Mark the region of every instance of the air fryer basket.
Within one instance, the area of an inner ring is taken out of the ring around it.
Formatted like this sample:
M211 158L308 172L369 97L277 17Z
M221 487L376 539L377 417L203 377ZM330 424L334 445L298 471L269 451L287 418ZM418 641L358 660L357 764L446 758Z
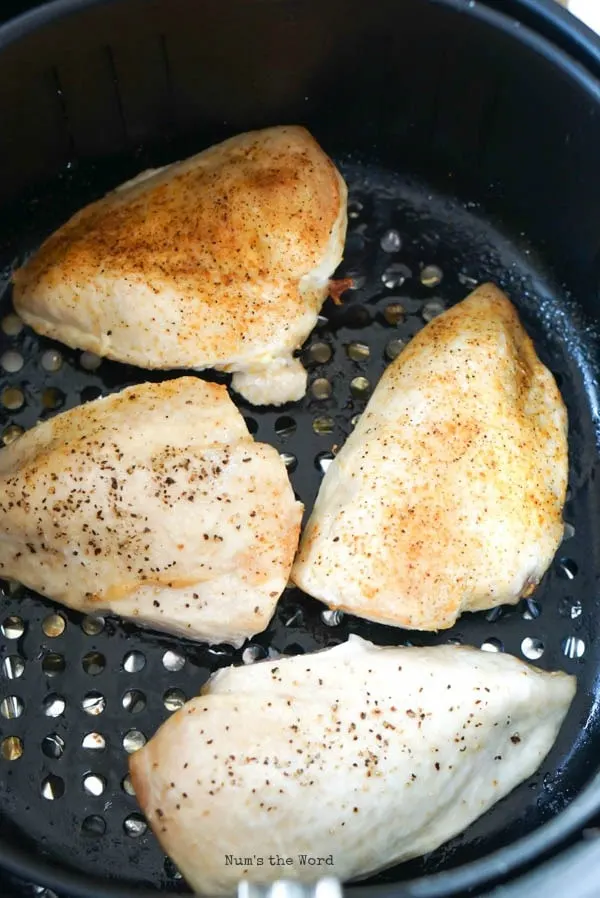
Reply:
M9 271L72 212L143 168L173 160L246 128L290 122L305 123L338 163L350 185L349 232L341 274L356 281L340 309L329 303L302 352L311 382L305 400L280 409L252 408L235 396L253 434L281 451L297 493L309 510L328 462L354 425L386 364L424 323L484 280L494 280L513 298L543 360L557 376L570 416L570 481L564 540L554 564L536 594L516 607L463 617L453 630L437 635L403 632L329 612L297 590L286 590L270 628L240 650L199 645L110 620L83 619L13 584L3 583L0 619L0 864L30 879L82 895L123 895L186 890L177 872L161 852L139 812L127 776L127 756L217 668L233 663L250 663L273 652L296 653L335 644L354 632L380 643L429 644L453 640L522 656L541 666L577 674L579 692L556 745L540 771L462 835L432 855L382 874L356 894L387 892L391 883L419 882L422 895L444 894L500 876L548 850L600 807L594 739L598 736L596 693L600 656L597 629L599 538L597 302L600 271L600 87L583 66L530 30L482 5L454 0L183 0L61 1L0 30L0 289L0 420L3 442L56 412L139 381L172 377L99 360L37 337L11 314Z

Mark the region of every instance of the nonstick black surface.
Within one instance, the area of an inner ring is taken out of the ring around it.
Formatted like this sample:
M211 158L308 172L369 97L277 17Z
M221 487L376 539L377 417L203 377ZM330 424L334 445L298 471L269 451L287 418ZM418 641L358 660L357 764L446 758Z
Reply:
M570 487L565 511L566 537L548 574L534 596L516 606L463 617L454 629L437 635L397 630L330 613L296 589L286 590L269 629L237 652L225 645L211 648L107 619L100 632L88 620L7 582L2 589L0 760L0 838L90 876L184 891L185 887L139 815L134 795L128 793L126 749L149 737L179 702L194 695L213 670L275 653L295 654L333 645L355 632L378 643L422 645L453 641L514 653L548 669L561 669L578 676L578 693L556 745L540 771L458 838L431 855L385 873L375 881L404 880L471 861L519 838L561 810L589 779L598 761L592 741L597 728L594 694L600 648L596 640L598 513L597 461L593 420L599 397L590 362L593 335L570 301L551 281L522 236L511 241L483 219L477 206L462 204L391 172L342 155L337 159L350 187L348 240L340 275L354 277L357 288L345 294L342 308L326 303L322 319L302 350L311 385L305 400L279 409L251 407L232 393L256 438L274 445L285 457L296 492L310 511L328 460L348 435L391 356L424 325L426 318L464 297L477 284L490 279L504 288L515 303L542 359L557 377L570 417ZM8 350L23 357L21 370L0 373L0 400L8 387L22 389L25 403L19 411L0 408L3 437L10 440L15 425L25 429L57 412L137 382L174 377L177 373L147 372L104 360L93 372L81 366L81 353L40 338L24 327L16 336L0 332L0 367ZM4 290L0 318L11 331L10 270L75 210L156 160L140 155L122 161L71 168L45 190L23 198L3 219L0 252ZM57 350L63 362L55 372L47 354ZM331 397L318 400L312 390L325 394L331 385Z

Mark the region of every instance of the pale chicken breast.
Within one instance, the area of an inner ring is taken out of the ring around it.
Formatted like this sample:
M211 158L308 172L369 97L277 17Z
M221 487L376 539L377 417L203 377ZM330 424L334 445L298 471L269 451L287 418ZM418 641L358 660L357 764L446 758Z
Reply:
M542 365L510 302L495 286L485 285L422 329L385 372L352 434L328 469L303 536L291 577L300 588L330 606L371 620L407 628L435 630L451 627L462 612L486 609L531 594L551 562L563 535L562 515L568 475L567 414L552 374Z
M315 654L284 658L218 672L209 682L204 694L188 703L165 722L148 744L130 758L130 771L137 798L160 843L195 891L209 895L233 894L240 878L265 883L283 877L309 882L327 874L349 881L433 850L457 834L537 769L553 744L577 688L574 677L539 671L507 655L454 646L419 648L377 647L354 636L347 643ZM293 860L282 868L269 862L276 855ZM320 866L304 864L302 858L325 858Z
M253 404L277 404L301 398L306 390L306 372L294 354L312 330L329 289L329 279L341 260L347 226L347 188L339 172L307 131L300 127L279 127L239 135L182 162L146 172L79 212L44 243L37 253L14 276L14 306L25 322L40 334L111 359L149 369L211 368L234 373L232 387Z
M146 383L78 407L37 426L0 451L0 576L15 579L45 596L85 613L114 613L143 624L215 643L225 642L237 645L265 628L286 585L298 540L302 506L296 501L282 460L274 447L254 442L225 388L190 376L158 384Z

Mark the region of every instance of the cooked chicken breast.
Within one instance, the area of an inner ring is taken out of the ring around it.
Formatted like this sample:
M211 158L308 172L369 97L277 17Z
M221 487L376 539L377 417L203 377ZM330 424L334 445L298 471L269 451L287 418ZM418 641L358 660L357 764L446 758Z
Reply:
M354 430L326 472L291 575L296 585L331 607L375 621L406 628L436 630L452 626L461 613L513 602L533 591L552 560L563 534L562 514L568 477L567 416L557 385L549 371L541 364L512 304L496 287L486 285L427 325L387 369Z
M302 506L296 501L283 463L274 447L254 442L225 388L190 376L159 384L143 384L75 408L40 424L0 451L0 576L16 579L43 595L86 613L114 613L147 625L215 643L226 642L237 645L266 627L288 578L299 535Z
M341 260L346 230L346 185L334 165L303 127L280 127L239 135L182 162L147 172L79 212L45 242L35 256L14 275L14 306L26 323L41 334L77 348L146 368L212 368L234 373L232 387L253 404L280 404L304 396L307 374L294 354L310 333L329 290L329 279Z
M195 891L209 895L234 894L239 879L268 882L282 876L309 882L328 873L344 881L363 876L434 849L466 827L537 769L554 742L577 687L573 676L541 672L507 655L454 646L419 648L377 647L354 636L348 642L317 654L284 658L218 672L209 682L204 695L192 700L165 722L148 744L130 758L130 771L137 798L160 843ZM269 855L293 859L283 867L270 864ZM305 864L301 858L329 858L320 866Z

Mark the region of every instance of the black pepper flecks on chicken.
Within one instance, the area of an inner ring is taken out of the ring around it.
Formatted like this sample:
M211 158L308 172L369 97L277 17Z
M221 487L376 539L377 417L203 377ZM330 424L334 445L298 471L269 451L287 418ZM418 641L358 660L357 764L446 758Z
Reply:
M346 643L325 651L222 670L212 677L202 693L169 718L145 747L130 757L131 777L139 803L160 842L195 892L210 895L233 894L240 878L266 883L282 876L282 867L269 865L269 854L293 858L283 869L287 878L311 882L327 873L348 881L432 850L456 835L536 770L551 747L577 688L574 677L540 671L510 656L455 646L420 648L377 647L355 636ZM300 856L332 857L332 866L303 866ZM227 865L226 856L264 859L263 865Z
M461 613L514 603L534 590L551 562L564 534L562 516L568 477L567 415L558 387L550 371L541 363L512 303L494 285L485 285L422 329L385 372L352 433L328 469L303 536L292 574L293 581L309 594L335 608L381 623L419 630L436 630L451 627Z
M281 404L304 396L307 374L294 354L313 328L330 288L329 279L341 260L347 225L346 186L335 166L304 127L278 127L239 135L184 161L142 175L80 211L45 242L37 253L14 276L14 305L20 316L37 332L74 347L149 369L212 368L234 373L233 387L253 404Z
M254 441L225 387L207 383L196 377L185 377L157 384L142 384L77 407L33 428L0 452L0 577L14 578L47 597L87 613L110 612L144 624L212 642L238 644L266 628L288 577L298 540L302 507L295 499L283 461L273 447Z

